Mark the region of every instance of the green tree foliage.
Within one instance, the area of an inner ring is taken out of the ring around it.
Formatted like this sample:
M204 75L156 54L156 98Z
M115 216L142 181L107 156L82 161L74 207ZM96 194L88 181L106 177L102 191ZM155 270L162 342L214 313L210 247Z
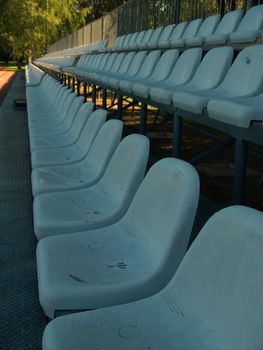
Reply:
M6 51L16 59L21 60L26 57L37 56L43 53L48 45L62 36L67 34L75 30L79 27L85 24L85 18L89 10L80 6L78 0L6 0L0 3L0 39L2 51Z

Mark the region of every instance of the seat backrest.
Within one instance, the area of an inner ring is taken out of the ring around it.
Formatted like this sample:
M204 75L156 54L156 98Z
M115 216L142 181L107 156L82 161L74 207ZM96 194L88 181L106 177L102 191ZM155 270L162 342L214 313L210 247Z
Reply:
M251 45L242 50L237 57L229 70L229 71L221 85L217 89L227 92L226 91L235 96L240 96L253 95L262 92L263 86L263 45Z
M112 47L114 48L118 48L122 46L121 45L124 39L124 36L120 36L118 37L117 37Z
M256 210L241 206L233 206L224 209L213 215L207 222L186 254L173 279L162 293L165 300L169 300L169 307L179 314L182 322L186 314L189 321L190 331L185 336L190 345L197 338L200 342L195 349L237 349L241 350L256 349L261 349L263 344L262 325L263 304L262 300L263 288L262 270L263 262L263 230L263 213Z
M205 19L202 23L196 35L198 37L205 37L213 33L214 33L215 30L220 21L220 15L214 15L206 18Z
M130 233L136 235L137 239L142 240L147 247L152 252L156 266L158 266L158 274L154 276L162 288L171 278L182 259L185 253L191 232L199 199L199 177L193 166L186 162L175 158L164 158L151 167L135 195L130 207L128 211L122 220L128 228Z
M191 79L191 84L197 88L202 89L207 89L214 88L220 84L223 80L232 63L233 57L233 49L230 47L218 47L208 51L208 52L204 57L197 69L192 80Z
M174 27L174 28L170 36L169 42L170 41L172 43L178 39L181 38L183 34L188 26L188 22L182 22L178 24Z
M127 71L127 76L132 76L136 75L139 71L144 60L147 54L147 51L140 51L135 54L131 62Z
M186 39L194 37L198 31L203 21L203 20L201 17L190 22L186 28L182 36L182 39Z
M138 32L135 32L134 34L133 32L130 38L130 39L127 44L124 48L127 49L133 45L134 45L136 39L138 34Z
M120 53L116 55L118 56L116 56L114 61L110 69L110 72L114 72L118 71L119 68L122 62L123 61L126 54L123 52Z
M237 31L257 30L258 30L262 29L263 25L263 5L257 5L259 6L254 6L249 9L242 20L237 29Z
M159 27L155 29L153 30L155 31L153 31L149 41L148 42L148 46L149 44L152 45L157 45L158 41L163 30L163 27Z
M99 186L104 193L108 193L119 208L120 212L124 214L126 211L134 195L144 176L149 154L149 141L147 137L137 134L133 134L124 138L119 145L114 153L102 178L96 186Z
M146 33L145 29L144 31L139 32L134 43L134 45L137 45L141 43L145 34L146 34Z
M78 111L76 116L73 122L72 127L70 131L74 138L75 140L80 134L82 129L88 118L91 114L94 108L94 104L91 102L87 102L83 104L82 105Z
M68 127L70 127L72 124L80 108L84 101L83 96L79 96L75 98L71 104L69 109L68 110L67 115L64 121L65 125Z
M119 120L109 120L103 124L95 138L93 143L87 156L85 160L85 167L92 169L93 174L99 174L103 175L104 172L112 156L120 142L122 135L123 127L123 123Z
M143 62L137 75L138 79L142 79L148 77L153 71L153 70L161 55L161 50L153 50L146 56Z
M165 51L160 58L157 63L152 74L152 78L156 81L160 81L167 78L169 75L172 69L179 57L179 50L177 49L171 49Z
M216 29L215 33L221 34L222 33L231 33L236 30L236 29L240 23L241 20L244 14L244 11L242 10L234 10L236 11L231 11L225 14Z
M154 29L148 29L143 37L140 44L139 42L138 45L138 46L143 45L147 44L145 45L147 45L150 40L152 35L154 31Z
M115 52L116 53L111 53L107 60L107 61L104 66L101 70L101 71L105 71L106 72L110 70L115 61L115 58L116 60L118 54Z
M107 110L98 109L97 110L91 113L89 117L82 130L78 140L78 145L81 150L82 150L84 156L85 155L86 155L90 149L91 146L98 132L105 121L107 117Z
M171 73L167 79L168 84L178 85L185 84L191 79L197 68L200 63L202 56L202 52L201 48L192 48L194 49L189 49L183 52L177 61Z
M170 25L169 25L165 27L164 28L159 38L158 43L167 42L172 32L175 27L175 26L176 25L172 24Z
M122 61L117 73L120 74L124 74L128 69L135 55L135 52L130 52L126 54L123 60L124 61Z
M132 35L131 33L130 33L126 35L122 43L121 48L126 48L128 45L128 43Z

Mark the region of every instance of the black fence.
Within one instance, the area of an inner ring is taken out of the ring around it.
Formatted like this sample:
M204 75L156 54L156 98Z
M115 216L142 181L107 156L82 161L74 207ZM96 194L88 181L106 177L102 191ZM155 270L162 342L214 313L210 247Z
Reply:
M203 18L218 13L222 16L227 12L235 9L242 8L246 9L250 7L263 3L263 0L130 0L110 13L102 17L71 34L61 39L49 47L49 52L53 52L82 45L86 45L106 38L110 47L117 36L160 26L164 26L175 23L176 24L183 21L189 21L193 19L201 17Z

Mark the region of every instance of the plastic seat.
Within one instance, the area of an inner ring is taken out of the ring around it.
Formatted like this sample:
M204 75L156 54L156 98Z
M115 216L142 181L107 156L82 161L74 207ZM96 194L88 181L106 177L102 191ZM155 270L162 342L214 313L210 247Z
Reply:
M198 114L201 114L207 106L210 99L219 99L230 100L239 97L248 97L261 93L263 88L263 67L261 63L263 59L263 45L253 45L247 47L241 51L230 68L223 81L216 89L209 89L202 91L182 92L176 92L173 96L173 102L175 107Z
M255 42L258 37L260 37L262 28L263 28L263 5L257 5L259 6L254 6L249 9L245 15L237 29L234 33L230 34L230 38L229 39L230 43Z
M133 44L129 46L129 50L134 51L132 50L136 50L138 49L138 45L141 44L144 37L146 33L145 29L144 31L139 32Z
M110 82L114 83L112 84L116 83L116 79L119 79L123 77L128 70L131 63L135 55L135 52L128 52L123 59L117 71L115 72L111 71L104 75L102 80L104 85L109 86L111 86Z
M122 133L123 125L121 121L117 120L111 120L103 124L90 147L90 149L84 159L76 163L57 166L42 167L33 170L31 176L32 192L34 196L44 193L73 190L94 185L102 176L114 152L120 141Z
M137 43L137 49L139 50L143 50L147 49L147 46L150 41L152 36L154 32L154 29L148 29L145 33L140 42Z
M48 193L39 195L35 197L33 206L34 218L34 230L38 240L48 235L53 235L88 230L107 226L116 222L125 214L136 191L143 178L148 158L149 148L149 142L147 138L141 135L134 134L126 137L120 144L110 161L108 166L103 176L98 183L91 187L72 191Z
M242 98L234 98L229 101L227 100L210 100L207 107L208 114L210 118L218 120L224 123L236 126L242 128L249 128L253 122L254 123L263 122L263 94L252 97Z
M55 124L46 122L36 125L30 125L29 131L30 137L41 137L48 134L51 135L55 135L64 134L69 131L73 123L78 111L83 103L83 97L74 95L75 96L69 96L69 100L73 101L70 103L68 108L63 108L60 119ZM69 105L65 104L65 107Z
M103 229L52 237L47 237L39 242L37 249L37 259L40 302L47 316L53 318L56 310L85 310L105 307L141 299L156 293L170 281L185 253L193 224L199 196L199 181L197 173L192 166L181 160L168 158L160 161L151 168L139 188L125 216L116 224Z
M114 90L117 90L119 87L120 81L124 79L129 79L133 77L138 73L145 58L148 52L144 51L140 51L135 54L132 58L132 59L129 63L129 65L124 73L119 75L115 75L114 77L110 78L107 84Z
M244 10L236 10L226 13L223 17L215 31L215 33L207 36L205 39L205 43L208 45L225 45L231 33L235 31L240 23L241 20L244 14Z
M160 82L150 89L150 96L152 101L167 105L171 104L172 98L172 91L176 86L183 85L190 81L198 66L201 60L202 54L202 50L199 48L192 48L194 49L189 49L182 53L175 65L169 76L166 80Z
M178 26L179 25L176 26L173 34L171 35L170 40L170 47L175 48L184 47L187 39L189 39L195 37L203 21L203 18L199 18L192 21L186 26L185 22L181 28L177 28ZM180 36L176 35L177 31L178 30L179 34L182 34ZM182 33L179 29L184 29Z
M91 145L95 138L100 128L105 121L108 113L104 110L97 110L92 113L88 119L77 140L77 142L71 145L58 148L43 149L32 151L31 156L31 161L32 169L45 166L57 165L64 164L70 164L79 161L85 157L89 150Z
M36 86L40 84L45 74L44 72L34 65L30 63L31 64L26 65L26 70L25 74L26 78L26 85L27 87L31 86Z
M106 71L101 74L96 74L96 76L94 78L95 81L100 83L101 84L106 84L108 80L108 77L114 75L114 73L118 73L120 67L125 57L126 53L122 52L115 57L115 58L113 63L111 67L108 71Z
M119 88L121 92L130 93L132 92L132 87L134 82L140 81L145 79L149 77L153 71L155 67L155 66L159 59L161 55L161 51L159 50L153 50L147 55L142 63L140 68L137 74L133 76L126 79L120 81L119 84Z
M186 254L175 275L165 289L153 296L142 300L115 307L106 308L99 310L78 313L58 318L48 324L43 336L43 350L65 350L80 349L83 345L87 348L105 350L111 348L118 350L150 349L221 350L236 350L261 349L263 344L261 316L263 311L261 297L263 290L261 275L263 260L261 243L263 239L262 231L263 221L262 212L240 206L225 208L210 218Z
M99 69L93 73L91 72L90 71L89 78L90 80L95 81L99 80L102 75L110 71L114 63L118 56L118 53L111 53L108 58L103 68Z
M144 98L148 98L151 88L155 86L155 85L168 77L171 71L179 57L179 49L171 49L165 51L160 58L157 63L151 76L145 79L141 79L140 81L135 82L132 86L132 90L135 96L139 96Z
M147 48L150 49L154 49L158 48L158 43L161 35L163 31L163 27L159 27L157 28L153 31L153 32L149 41L147 44Z
M124 50L129 50L132 45L134 45L135 42L138 34L138 32L134 32L136 33L132 33L127 43L123 45L121 49Z
M75 143L80 135L83 128L87 120L92 112L94 108L94 103L87 102L82 105L78 111L70 129L64 134L56 135L45 135L41 138L42 137L30 137L30 146L31 152L38 149L42 149L57 148L67 146Z
M185 45L189 47L192 46L201 46L205 43L205 38L213 33L218 25L220 21L220 15L213 15L215 16L210 16L206 18L205 18L196 34L196 36L187 38L185 42Z
M174 23L165 27L164 28L159 38L157 46L162 49L163 48L169 48L169 39L175 27Z

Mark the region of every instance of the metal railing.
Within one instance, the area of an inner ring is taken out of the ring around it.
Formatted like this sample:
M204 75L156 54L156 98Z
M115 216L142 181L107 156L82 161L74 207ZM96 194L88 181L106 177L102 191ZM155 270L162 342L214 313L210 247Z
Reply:
M108 45L111 46L117 36L160 26L165 26L174 23L178 23L184 21L189 21L196 18L202 17L204 18L210 15L217 13L223 14L236 8L248 8L255 5L262 4L263 0L130 0L103 17L96 20L81 28L75 32L57 41L48 48L48 52L54 52L83 45L87 45L104 39L108 39Z

